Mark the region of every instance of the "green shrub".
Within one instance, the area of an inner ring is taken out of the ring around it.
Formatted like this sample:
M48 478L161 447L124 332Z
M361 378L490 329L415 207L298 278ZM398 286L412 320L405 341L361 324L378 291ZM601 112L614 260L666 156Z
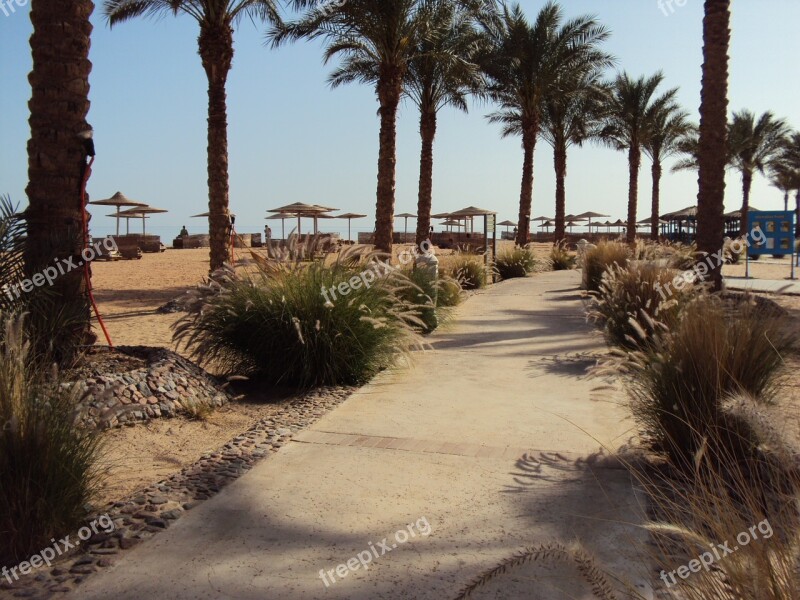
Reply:
M552 247L549 257L551 267L553 271L571 270L574 269L577 263L577 259L576 255L570 252L565 241L560 241Z
M460 284L463 290L473 290L483 288L487 285L487 272L483 256L476 256L459 253L454 256L451 263L450 272L450 276Z
M623 268L615 265L609 268L601 282L598 291L592 293L589 317L602 327L608 343L626 349L635 349L647 346L654 335L665 327L669 329L675 325L681 307L694 290L690 283L678 293L672 285L679 273L670 269L664 269L651 262L640 262Z
M744 392L764 403L772 399L784 362L784 354L796 346L797 335L788 324L785 315L747 296L724 300L703 293L686 305L673 331L654 336L648 349L626 353L617 365L626 375L631 408L644 433L671 456L675 464L690 464L705 435L720 426L721 402L730 395Z
M96 467L99 450L99 437L74 425L74 418L79 398L72 389L62 386L53 372L40 368L44 361L33 354L35 346L28 339L21 318L4 318L3 340L0 344L0 425L0 508L0 565L13 566L48 545L51 538L63 536L79 526L100 482Z
M427 327L420 317L425 307L408 301L410 290L422 291L398 269L388 267L379 261L380 256L354 249L341 254L332 265L326 267L324 259L300 264L293 256L286 260L266 260L255 255L255 268L250 272L241 274L225 269L213 275L210 281L197 289L187 303L188 314L176 324L174 340L186 347L198 361L227 373L262 378L273 384L290 384L305 388L313 386L362 383L403 355L421 346L421 339L414 331ZM375 279L370 285L348 285L369 272ZM345 296L334 289L341 285L350 290Z
M624 244L619 242L602 242L595 247L590 249L585 253L583 261L583 279L586 289L590 291L598 291L603 275L609 267L616 265L623 268L627 266L630 252L628 247Z
M496 257L495 266L498 273L503 280L524 277L533 272L536 266L536 260L531 250L527 248L515 247L503 251Z

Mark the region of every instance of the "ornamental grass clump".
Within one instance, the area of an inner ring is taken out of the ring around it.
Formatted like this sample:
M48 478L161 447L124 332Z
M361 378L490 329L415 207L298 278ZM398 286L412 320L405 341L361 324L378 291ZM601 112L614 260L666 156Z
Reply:
M272 253L277 258L265 259L253 253L254 263L247 269L237 271L227 268L216 273L192 294L186 305L188 314L175 325L175 340L188 349L194 359L223 373L260 378L272 384L286 384L303 388L326 385L365 383L376 373L423 346L418 330L427 328L421 316L425 306L408 299L411 290L423 293L401 270L388 264L383 256L357 248L344 251L331 262L326 255L318 259L313 242L307 248Z
M477 256L460 253L456 253L450 263L450 268L449 275L459 283L463 290L472 290L484 288L487 284L488 280L487 271L483 256Z
M603 275L610 267L615 266L623 268L627 266L630 254L630 250L625 244L618 242L601 242L595 247L589 249L585 254L583 261L583 281L585 288L589 291L598 291Z
M703 440L697 433L704 435L726 429L721 408L723 401L731 395L745 393L763 403L771 402L784 371L784 356L797 347L797 335L788 324L784 313L749 296L736 296L726 299L702 293L685 305L677 323L671 331L663 331L653 336L646 348L631 352L617 353L617 359L606 365L624 374L632 412L644 435L658 448L664 451L676 465L690 465Z
M97 468L100 450L100 438L94 433L76 426L75 419L80 397L75 386L69 387L62 384L48 357L36 353L41 344L35 344L29 337L23 316L2 316L2 334L0 344L0 475L0 566L12 567L49 545L51 538L64 536L77 528L87 515L87 506L93 499L101 482L100 474Z
M794 451L762 411L763 403L748 394L736 394L721 404L722 421L728 425L716 437L706 432L695 432L702 442L693 457L689 471L678 471L668 464L633 466L632 471L649 499L651 520L646 526L651 534L655 551L651 552L660 579L664 582L670 597L683 600L787 600L800 597L800 559L798 463ZM747 445L750 450L743 456L740 449Z
M633 350L647 346L658 332L672 328L677 322L681 307L697 292L693 284L682 285L680 292L674 289L673 283L679 275L677 271L660 267L651 262L640 262L625 267L611 266L602 278L598 292L591 292L592 297L588 317L601 327L609 344L624 349Z
M505 280L515 278L521 278L525 277L534 271L536 267L536 260L532 251L527 248L516 247L502 251L498 255L495 262L495 267L501 279Z
M556 271L571 270L575 268L577 263L577 256L570 252L565 241L555 243L550 252L549 259L552 271Z

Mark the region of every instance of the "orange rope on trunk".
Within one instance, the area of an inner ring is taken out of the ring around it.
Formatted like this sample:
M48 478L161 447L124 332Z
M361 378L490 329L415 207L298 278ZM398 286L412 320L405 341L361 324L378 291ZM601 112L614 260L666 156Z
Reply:
M91 168L95 160L92 155L86 168L81 187L81 202L84 237L84 249L89 248L89 231L86 206L87 207L86 191L89 179L91 175ZM95 314L110 348L114 348L113 344L97 306L93 293L91 278L89 261L84 259L84 274L89 298Z

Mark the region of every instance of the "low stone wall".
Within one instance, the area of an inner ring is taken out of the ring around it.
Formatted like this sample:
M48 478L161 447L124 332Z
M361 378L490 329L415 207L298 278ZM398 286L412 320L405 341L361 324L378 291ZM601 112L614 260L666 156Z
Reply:
M194 407L201 406L219 407L231 400L219 382L197 366L175 353L163 348L121 347L113 351L93 351L68 379L74 381L83 397L75 417L76 424L91 428L106 429L162 417L171 417L181 413L191 413Z

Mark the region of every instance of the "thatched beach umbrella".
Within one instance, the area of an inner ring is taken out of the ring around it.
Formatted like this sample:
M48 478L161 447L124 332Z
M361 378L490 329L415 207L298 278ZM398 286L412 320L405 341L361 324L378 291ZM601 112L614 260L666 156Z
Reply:
M143 231L142 235L146 235L146 219L149 214L161 214L169 212L165 209L161 209L149 206L136 208L127 210L120 213L120 216L127 216L129 215L133 218L141 218L143 225Z
M509 220L506 220L497 224L500 226L502 226L506 227L506 233L508 233L509 229L510 228L508 227L517 226L517 223Z
M355 213L346 213L336 216L336 218L343 219L347 219L348 223L348 240L351 240L351 221L354 219L365 218L367 215Z
M144 217L127 215L123 215L115 213L113 213L105 216L120 219L126 219L126 235L130 235L130 220L133 219L143 218L148 219L151 217ZM119 237L119 233L117 233L117 237Z
M116 218L116 235L119 236L119 221L121 217L120 209L123 207L146 207L147 204L129 199L125 195L118 191L111 198L90 202L91 205L106 206L113 206L117 209L115 215L108 215Z
M314 205L302 203L295 203L270 210L269 212L277 213L297 218L298 223L297 231L299 236L301 232L301 218L305 217L314 219L314 231L317 232L317 220L321 215L339 209L318 205Z
M404 218L405 222L404 231L404 240L406 239L407 233L407 227L408 219L411 218L417 218L417 214L405 213L400 213L402 214L397 214L393 216L396 218Z
M266 220L281 220L282 234L282 239L285 239L285 221L292 217L285 215L277 214L275 215L270 215L266 217Z
M576 216L579 219L588 219L588 226L591 231L592 224L592 218L607 218L611 216L609 215L592 212L586 212Z

